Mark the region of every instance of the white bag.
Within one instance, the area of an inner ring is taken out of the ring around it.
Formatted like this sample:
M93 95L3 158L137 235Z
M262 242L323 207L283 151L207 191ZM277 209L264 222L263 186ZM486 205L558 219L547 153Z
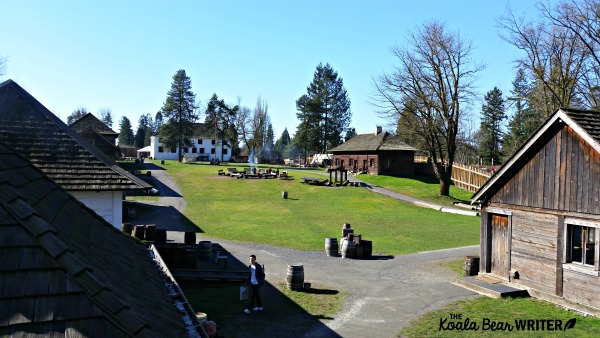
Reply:
M240 285L240 301L247 300L249 298L248 291L249 291L247 286L242 285L241 287Z

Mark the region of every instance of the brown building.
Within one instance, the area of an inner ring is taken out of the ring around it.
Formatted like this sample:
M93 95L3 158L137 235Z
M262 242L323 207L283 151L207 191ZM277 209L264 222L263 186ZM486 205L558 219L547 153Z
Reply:
M414 175L414 156L416 149L402 142L396 137L387 132L382 132L381 127L377 127L377 132L374 134L363 134L357 135L337 147L328 150L328 153L333 153L332 164L335 167L343 167L352 172L368 173L374 175L406 176L410 176Z
M600 312L600 180L600 112L568 109L558 109L526 142L474 195L473 200L482 204L480 274L501 279L510 284L526 287L531 295L599 316Z
M83 136L88 142L98 148L110 158L112 159L116 159L120 158L121 152L117 146L116 141L118 134L92 114L89 113L69 125L73 129Z

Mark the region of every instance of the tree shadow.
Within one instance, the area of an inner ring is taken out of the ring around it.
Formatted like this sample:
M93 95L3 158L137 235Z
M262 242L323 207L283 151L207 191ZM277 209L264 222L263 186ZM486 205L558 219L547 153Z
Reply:
M305 293L314 294L315 294L334 295L339 293L340 292L336 290L324 289L313 288L311 287L310 289L304 291Z
M165 169L151 162L145 162L141 164L146 168L144 169L151 170L165 170Z
M158 195L164 197L182 197L182 195L178 193L163 183L159 180L152 176L147 176L146 175L145 180L146 181L154 186L158 191Z

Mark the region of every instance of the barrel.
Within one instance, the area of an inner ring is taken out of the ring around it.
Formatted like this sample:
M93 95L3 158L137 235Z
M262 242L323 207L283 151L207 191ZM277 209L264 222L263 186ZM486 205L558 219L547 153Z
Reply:
M464 266L464 270L465 276L473 276L478 274L479 270L480 257L478 256L466 256Z
M123 223L122 226L122 231L127 234L131 235L132 233L132 227L131 223Z
M146 227L145 239L148 241L155 241L156 239L156 225L154 224L147 224Z
M334 257L338 257L338 243L336 238L326 238L325 241L325 254L328 256Z
M348 233L346 237L347 240L350 241L354 241L354 234L352 233Z
M141 240L144 240L145 236L145 225L136 225L133 230L133 236Z
M282 197L283 199L287 199L288 197L288 192L284 190L282 193Z
M197 248L198 255L198 259L203 260L210 260L212 256L212 243L209 241L200 241L198 244L198 250Z
M362 258L363 256L363 249L364 249L362 245L358 244L357 245L355 241L355 257L358 258Z
M196 312L196 316L199 322L202 323L207 322L207 314L202 312Z
M287 271L287 275L286 280L288 289L293 290L299 290L303 289L304 285L304 272L303 265L299 264L295 265L288 265Z
M370 258L372 255L372 241L365 240L361 240L361 245L363 254L363 258Z
M354 230L350 228L346 229L342 229L342 237L346 237L349 234L353 234Z
M354 234L354 241L356 245L360 245L361 243L361 235L359 234Z
M197 261L198 259L197 250L194 248L185 248L183 260L183 267L188 269L192 269L196 268Z
M344 239L341 246L341 256L344 258L354 258L356 254L356 246L354 242L349 240Z
M351 224L347 223L344 223L342 229L351 229Z
M166 243L167 239L167 230L165 229L155 229L155 242L158 243Z
M186 231L184 237L184 243L187 244L196 244L196 232Z
M173 257L174 247L170 246L163 246L159 245L158 244L157 249L161 257L167 266L172 268L173 267Z

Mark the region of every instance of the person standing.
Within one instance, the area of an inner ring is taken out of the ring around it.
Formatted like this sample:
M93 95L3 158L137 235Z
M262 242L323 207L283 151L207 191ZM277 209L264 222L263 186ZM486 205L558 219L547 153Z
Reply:
M253 308L254 311L263 311L262 302L260 296L259 289L264 283L265 279L265 275L262 266L256 262L256 255L250 255L250 264L248 267L248 276L245 284L246 286L251 285L251 294L249 300L248 307L243 311L247 314L250 314L250 310L256 301L256 307Z

